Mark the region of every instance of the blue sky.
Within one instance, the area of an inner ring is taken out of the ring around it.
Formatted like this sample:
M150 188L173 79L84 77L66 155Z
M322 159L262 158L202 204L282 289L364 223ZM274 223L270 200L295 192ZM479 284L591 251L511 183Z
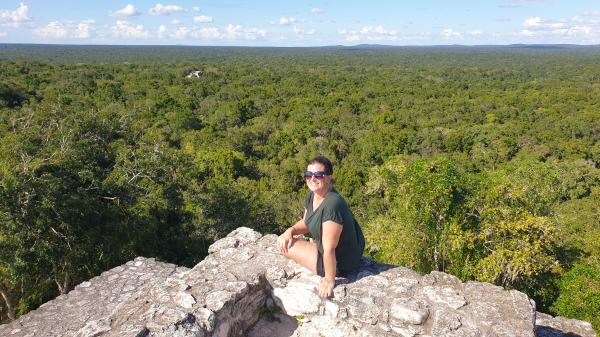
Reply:
M600 0L508 0L478 1L386 1L382 0L312 1L297 0L263 1L212 0L204 1L179 0L159 1L132 0L120 1L50 1L32 0L14 1L0 0L0 43L120 44L280 46L308 46L374 44L401 45L435 45L462 44L466 45L532 43L600 44Z

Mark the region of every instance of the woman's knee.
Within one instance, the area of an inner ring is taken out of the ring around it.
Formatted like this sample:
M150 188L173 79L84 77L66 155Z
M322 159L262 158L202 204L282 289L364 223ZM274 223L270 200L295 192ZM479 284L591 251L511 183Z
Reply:
M284 256L304 266L310 270L314 271L316 267L317 249L316 245L303 239L295 239L290 248L285 252L279 252Z

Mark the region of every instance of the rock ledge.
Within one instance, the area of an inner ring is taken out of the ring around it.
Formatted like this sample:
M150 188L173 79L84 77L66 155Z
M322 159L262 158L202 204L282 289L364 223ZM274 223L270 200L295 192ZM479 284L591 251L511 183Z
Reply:
M191 269L140 257L79 285L70 293L60 296L9 324L0 326L0 336L15 337L111 337L116 336L133 337L326 336L417 336L464 337L475 336L553 337L566 336L597 337L589 323L536 313L534 302L521 292L504 290L488 283L470 282L463 283L456 277L436 271L423 276L409 269L365 261L361 271L351 279L338 279L332 300L320 300L315 291L319 278L300 266L280 256L274 249L275 235L262 236L253 230L241 227L210 246L208 257Z

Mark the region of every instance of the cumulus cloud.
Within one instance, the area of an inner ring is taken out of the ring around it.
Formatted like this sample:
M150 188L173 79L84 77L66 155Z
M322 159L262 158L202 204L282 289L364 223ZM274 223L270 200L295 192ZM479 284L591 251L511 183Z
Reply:
M176 19L172 19L174 20L171 20L170 24L172 25L176 25L180 24L180 21Z
M76 31L78 39L79 38L88 38L92 36L92 34L95 30L95 21L93 20L88 20L80 22L77 25Z
M483 34L482 31L478 30L472 30L468 31L468 33L470 36L481 36Z
M193 9L192 10L195 12L200 12L200 7L196 6L195 6L191 8Z
M193 18L194 22L199 23L209 23L213 22L213 18L212 16L200 15L198 16L196 16Z
M282 17L277 20L274 20L270 22L271 24L282 25L291 25L298 22L302 22L302 20L297 19L293 17Z
M539 17L529 17L531 18L527 18L522 24L522 26L527 28L532 27L540 26L542 23L542 19Z
M386 29L381 25L376 26L364 26L361 30L357 31L348 30L344 29L338 30L338 33L344 36L344 39L349 42L366 41L397 41L399 38L398 34L396 30L390 30Z
M448 28L446 28L442 30L441 34L444 38L449 39L458 39L462 38L462 34L453 30L454 29Z
M46 37L55 38L67 38L67 29L63 23L56 21L52 21L54 22L49 22L47 26L38 28L34 30L34 34L43 37L48 38Z
M193 32L192 37L196 39L203 40L214 40L223 39L223 36L219 29L215 27L210 27L206 28L203 28L199 30Z
M170 33L170 37L176 39L182 39L186 38L191 31L191 29L187 27L183 26L182 27L178 27L171 35Z
M128 22L123 20L118 20L114 26L110 27L110 30L113 36L117 38L134 39L146 39L151 37L151 34L145 29L143 25L133 25Z
M293 28L293 32L299 37L303 39L306 35L313 35L317 32L316 31L315 29L311 29L307 30L301 29L295 26Z
M119 10L112 12L114 11L109 11L109 16L118 18L122 18L140 15L140 13L135 7L135 6L131 4L127 4L125 7Z
M0 37L6 37L8 34L5 32L0 32Z
M317 7L313 7L311 10L311 13L319 14L324 12L323 11L322 9Z
M573 38L577 38L579 43L596 43L600 42L600 21L587 19L577 16L567 19L554 20L550 19L545 19L536 16L525 19L522 23L522 30L516 33L517 36L528 37L546 38L543 42L561 42L572 43ZM535 42L541 42L539 40Z
M256 28L250 27L252 28L245 28L239 25L235 25L229 24L225 29L226 39L232 39L255 40L259 38L264 38L266 35L266 31Z
M235 25L229 24L228 26L222 29L215 27L195 28L197 27L180 27L173 33L170 36L175 39L183 39L190 38L200 40L257 40L265 37L267 33L266 30L264 30L252 27L244 27L240 25Z
M28 15L28 6L21 2L18 8L12 11L10 10L0 10L0 25L6 26L19 27L22 23L32 20Z
M160 39L162 39L166 36L167 30L166 26L162 25L160 25L157 31L157 32L156 36Z
M545 20L539 17L531 17L523 21L522 26L525 30L540 31L546 31L546 32L550 31L559 32L569 28L566 21L561 21Z
M78 22L68 21L64 22L56 21L49 22L46 26L34 29L33 33L38 36L45 38L62 39L69 38L82 39L91 38L95 30L95 20L85 20Z
M169 15L173 13L178 13L187 11L183 8L183 7L175 5L162 5L161 3L157 3L156 5L149 10L149 14L154 16L163 15Z

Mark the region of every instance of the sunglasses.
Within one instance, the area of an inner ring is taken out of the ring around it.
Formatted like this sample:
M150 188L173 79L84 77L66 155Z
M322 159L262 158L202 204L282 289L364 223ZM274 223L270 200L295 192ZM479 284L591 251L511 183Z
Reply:
M325 176L326 176L326 173L322 171L318 171L314 172L310 171L305 171L303 175L305 179L310 179L314 176L315 178L320 180L321 179Z

